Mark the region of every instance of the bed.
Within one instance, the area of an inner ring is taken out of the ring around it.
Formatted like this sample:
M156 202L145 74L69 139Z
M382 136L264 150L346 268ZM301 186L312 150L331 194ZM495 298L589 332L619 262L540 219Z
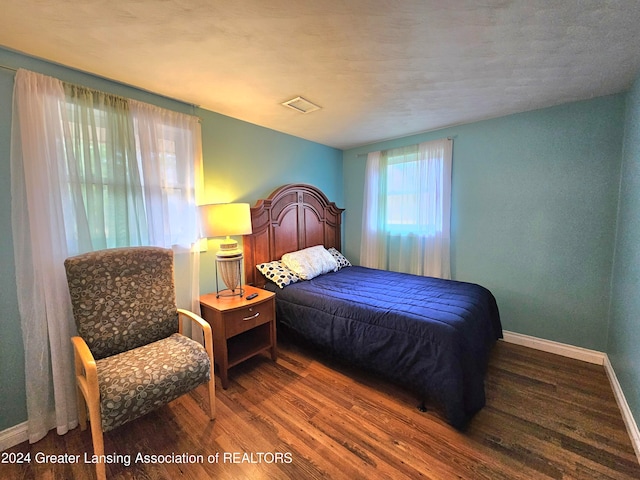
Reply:
M420 398L438 406L448 423L458 429L464 429L474 414L485 405L484 378L491 348L502 333L498 309L494 296L484 287L475 284L373 269L351 265L341 254L341 219L343 211L314 186L303 184L290 184L277 189L267 199L259 200L251 210L253 233L244 237L245 282L276 292L276 321L299 337L343 361L366 369L412 390ZM280 268L282 256L320 245L329 250L336 260L336 269L305 280L287 274L284 281L273 275L265 266Z

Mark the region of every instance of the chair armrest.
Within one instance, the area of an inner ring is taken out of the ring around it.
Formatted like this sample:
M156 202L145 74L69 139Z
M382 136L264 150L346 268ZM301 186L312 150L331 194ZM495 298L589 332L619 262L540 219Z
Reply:
M203 318L196 314L188 310L179 308L177 310L179 315L182 315L187 317L195 323L199 325L206 335L207 330L211 333L211 328L208 322L206 322ZM180 327L182 327L182 322L180 322Z
M183 317L187 317L201 328L203 332L204 347L208 357L210 364L208 387L209 397L209 417L212 421L216 416L215 399L215 386L214 363L213 341L211 328L210 324L197 314L187 310L178 308L179 326L179 333L182 333L183 323Z
M96 362L89 348L84 339L78 336L71 337L74 350L75 370L78 388L82 391L87 403L96 402L99 406L99 391Z
M183 309L178 308L177 310L179 315L179 332L182 333L182 317L184 316L188 318L202 329L203 333L204 341L204 345L207 352L213 365L213 346L212 331L210 325L203 318L196 314L190 311Z

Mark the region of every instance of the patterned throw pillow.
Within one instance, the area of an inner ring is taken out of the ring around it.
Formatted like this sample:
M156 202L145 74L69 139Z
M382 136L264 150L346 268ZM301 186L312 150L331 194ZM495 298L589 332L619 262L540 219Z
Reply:
M299 276L290 270L280 261L275 261L259 264L256 267L267 279L273 282L281 288L293 283L295 283L301 280Z
M338 266L338 270L343 269L341 268L352 266L352 265L347 258L340 253L336 248L332 247L331 246L328 250L333 256L336 260Z

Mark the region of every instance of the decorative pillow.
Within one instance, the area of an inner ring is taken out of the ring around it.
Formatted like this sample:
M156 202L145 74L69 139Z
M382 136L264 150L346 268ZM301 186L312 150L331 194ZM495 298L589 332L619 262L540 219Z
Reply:
M331 246L328 250L329 253L336 259L337 265L338 270L343 269L341 268L352 266L352 265L347 258L340 253L336 248L332 247Z
M307 248L294 252L288 253L282 256L282 263L304 280L309 280L319 275L333 271L337 271L338 267L336 259L321 245Z
M276 260L271 262L263 263L256 266L257 269L269 280L273 282L281 288L293 283L295 283L301 280L299 276L290 270L280 261Z

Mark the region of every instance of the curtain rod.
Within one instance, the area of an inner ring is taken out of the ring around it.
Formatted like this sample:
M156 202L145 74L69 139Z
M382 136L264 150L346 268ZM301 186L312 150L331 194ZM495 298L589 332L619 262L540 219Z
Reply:
M191 115L197 117L201 123L201 118L195 114L195 109L200 108L199 105L194 104L181 100L138 87L131 85L123 83L103 77L88 73L78 71L78 72L89 75L93 76L98 79L105 80L109 82L118 84L125 87L134 89L144 93L149 94L167 99L171 101L177 102L192 108L193 111ZM0 64L0 69L4 69L10 71L17 72L18 68L4 65ZM76 85L83 87L83 85L76 84L72 82L68 82L61 80L66 83ZM116 94L110 94L118 96L120 96Z
M368 152L364 153L360 153L356 155L356 158L368 156L369 153L373 153L371 152ZM453 140L458 135L452 135L454 136L449 136L445 138L448 140ZM401 147L396 147L399 148L403 148Z
M164 98L190 107L194 109L200 108L200 106L192 103L149 90L129 84L95 74L73 69L70 67L64 67L73 70L82 74L92 76L98 79L117 84L125 87L134 89L146 94L151 94L155 96ZM10 71L17 72L18 68L0 64L0 69L4 69ZM42 74L51 76L50 74ZM73 82L65 82L68 83L75 83ZM192 115L196 116L194 112Z

